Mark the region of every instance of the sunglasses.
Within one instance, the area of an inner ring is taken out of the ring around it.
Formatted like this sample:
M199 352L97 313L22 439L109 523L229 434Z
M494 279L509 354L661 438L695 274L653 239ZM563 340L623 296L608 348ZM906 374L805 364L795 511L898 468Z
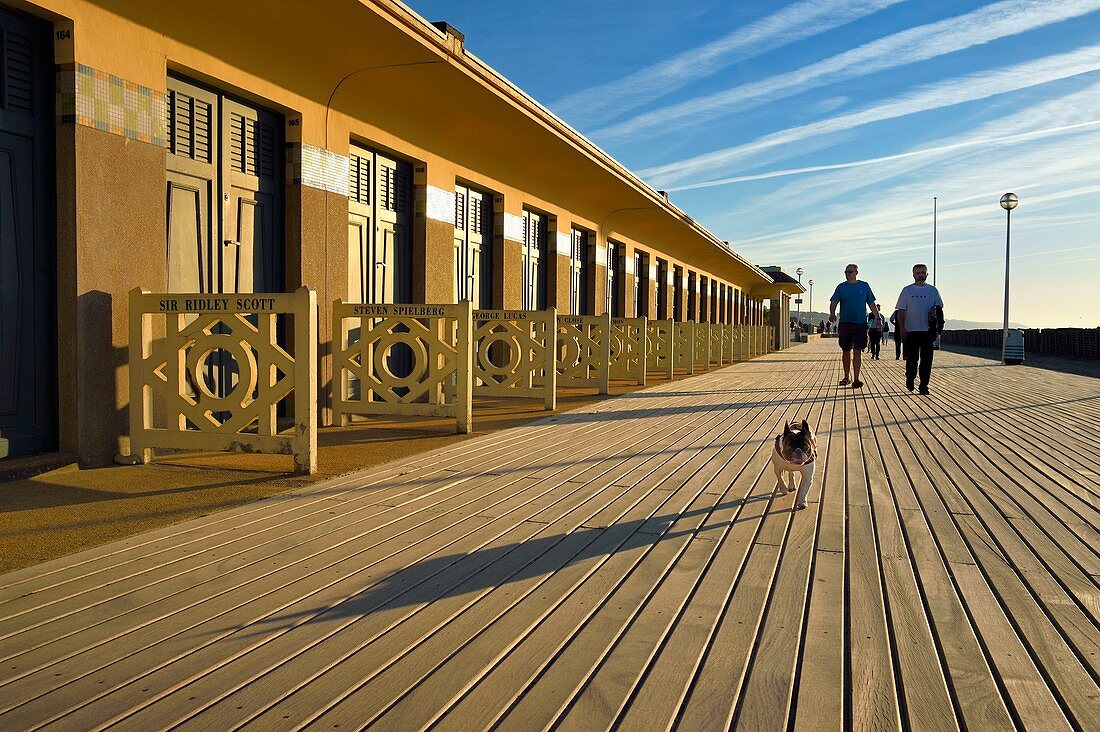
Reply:
M845 270L845 274L852 273L858 273L858 270L854 270L850 269L849 270Z

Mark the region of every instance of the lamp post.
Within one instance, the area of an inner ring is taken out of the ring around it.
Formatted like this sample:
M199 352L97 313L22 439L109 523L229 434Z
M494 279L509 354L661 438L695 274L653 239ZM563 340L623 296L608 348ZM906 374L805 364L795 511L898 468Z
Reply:
M938 203L938 199L934 196L933 200L934 204L933 231L933 254L932 283L935 287L936 273L937 269L936 265L937 253L937 225Z
M1019 200L1016 194L1010 192L1004 194L1000 199L1000 206L1006 210L1006 248L1005 281L1004 310L1002 350L1002 363L1005 363L1009 322L1009 305L1010 239L1011 212L1018 204Z
M813 303L812 296L812 292L814 283L814 279L810 278L807 283L809 288L809 302L808 309L809 317L813 318L813 314L812 303Z
M796 299L797 309L797 328L798 340L801 341L802 326L801 317L801 309L802 299L800 294ZM801 267L797 267L796 272L800 286L801 286L801 278L804 273L804 269Z
M933 199L934 205L933 228L933 256L932 283L935 287L937 267L937 229L938 199L934 195ZM938 350L940 346L940 334L937 333L933 342L933 349Z

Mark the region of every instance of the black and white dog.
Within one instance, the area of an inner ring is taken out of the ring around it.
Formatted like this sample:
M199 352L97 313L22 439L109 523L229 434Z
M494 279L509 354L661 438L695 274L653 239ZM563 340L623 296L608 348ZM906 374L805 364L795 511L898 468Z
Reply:
M816 443L814 434L807 421L803 420L800 425L794 422L785 424L783 433L775 437L775 445L771 460L777 479L777 484L773 495L779 496L795 491L795 472L801 473L794 509L799 510L806 508L807 494L812 485L815 468L816 454ZM784 485L783 473L790 473L788 485Z

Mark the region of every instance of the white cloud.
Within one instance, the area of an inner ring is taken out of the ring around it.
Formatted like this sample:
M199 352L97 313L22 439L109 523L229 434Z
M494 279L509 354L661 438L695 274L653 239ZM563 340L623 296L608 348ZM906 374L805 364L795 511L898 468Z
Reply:
M745 182L812 173L847 169L861 167L899 160L956 151L968 147L1001 143L1015 143L1027 141L1084 128L1100 126L1100 119L1011 135L1003 135L980 139L975 139L908 151L891 155L833 164L816 165L720 179L671 187L666 190L672 192L708 188Z
M1100 69L1100 44L1094 44L1067 53L1054 55L988 72L982 72L919 88L911 93L890 99L856 112L772 133L751 142L640 171L655 187L666 188L684 179L748 161L761 152L809 139L815 139L876 122L983 99L1091 72Z
M798 179L769 194L744 199L744 207L757 211L780 210L790 211L818 209L830 200L850 200L854 192L862 190L881 191L884 183L894 178L909 176L947 160L966 156L971 161L976 153L997 161L1003 155L1000 150L1017 149L1011 146L1048 137L1092 130L1100 103L1100 82L1095 82L1078 91L1045 101L991 120L970 131L939 140L926 148L901 152L895 156L884 156L870 166L850 166L840 162L833 170ZM954 198L956 204L981 199L973 194ZM928 191L936 189L938 179L928 173ZM1090 156L1078 153L1069 156L1074 161L1089 160ZM1004 140L995 146L983 145L986 141L997 138ZM1027 150L1047 148L1028 144ZM967 165L967 172L978 170L972 165ZM1061 141L1055 140L1051 144L1061 145ZM731 214L728 220L733 221L736 214Z
M738 29L720 39L682 53L619 79L573 93L550 105L558 115L576 125L584 125L598 119L608 119L665 95L697 79L711 74L731 64L816 35L866 16L903 0L803 0Z
M662 133L803 92L815 87L941 56L1090 13L1100 8L1100 0L1003 0L963 15L908 29L874 41L803 68L652 111L591 133L603 143Z

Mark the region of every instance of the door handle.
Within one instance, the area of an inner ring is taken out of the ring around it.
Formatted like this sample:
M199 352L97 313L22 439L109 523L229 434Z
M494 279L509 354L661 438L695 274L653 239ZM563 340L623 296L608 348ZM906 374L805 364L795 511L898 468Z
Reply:
M223 242L223 246L235 246L240 247L241 243L238 241L230 239L224 239Z

